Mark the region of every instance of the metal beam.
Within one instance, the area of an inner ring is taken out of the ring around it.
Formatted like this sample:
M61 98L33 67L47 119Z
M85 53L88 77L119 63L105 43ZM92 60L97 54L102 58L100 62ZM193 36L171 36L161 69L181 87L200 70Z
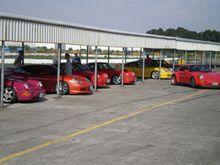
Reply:
M142 69L142 82L144 82L145 78L145 59L146 53L143 48L143 52L141 47L140 51L142 51L143 64Z
M94 70L95 74L95 79L94 86L94 90L97 91L97 74L98 76L97 71L97 46L95 46L95 69L94 67L95 71Z
M108 63L109 65L110 57L110 46L108 46L108 55L107 59L108 57L107 61L108 59Z
M210 53L209 66L210 70L211 68L212 62L211 57L212 59L212 52L210 52Z
M163 52L164 51L160 50L159 63L159 81L161 78L161 59Z
M57 89L56 87L57 91L57 97L61 97L60 90L60 66L61 60L62 48L62 44L59 43L58 46L58 58L57 65L58 63L57 68Z
M88 64L88 58L89 50L89 46L87 46L86 57L86 64Z
M5 41L2 41L2 45L1 56L2 57L1 60L1 99L0 97L1 101L0 99L1 108L4 108L3 98L4 90L4 70L5 58L4 60L5 56L4 58L5 54L5 51L4 53L5 50L4 51L5 48Z
M175 68L175 62L176 50L174 50L173 55L173 71Z
M124 61L125 53L125 49L123 46L122 59L122 66L121 70L122 68L121 75L121 86L124 86Z

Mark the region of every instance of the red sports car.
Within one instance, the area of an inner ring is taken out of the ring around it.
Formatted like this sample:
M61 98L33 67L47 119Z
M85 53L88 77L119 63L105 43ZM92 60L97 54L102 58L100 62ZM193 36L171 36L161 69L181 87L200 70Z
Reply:
M76 63L72 63L73 71L73 75L78 75L83 76L87 78L94 84L95 80L95 76L94 72L89 71L85 71L83 68L82 64ZM104 87L108 86L108 83L109 85L111 80L109 79L107 74L102 72L98 72L97 79L97 86L100 87ZM64 70L65 63L61 63L61 70ZM56 67L57 67L57 65L53 65Z
M184 65L180 67L178 71L175 72L171 79L171 83L172 85L181 84L192 85L190 86L194 88L197 87L205 87L216 88L220 88L220 73L213 71L209 69L209 66L205 65Z
M45 94L45 89L43 89L42 84L40 81L28 79L16 79L12 77L5 77L4 85L3 100L6 103L12 103L16 101L26 101L39 100L43 98Z
M121 84L121 78L122 72L119 70L117 70L111 67L108 63L104 63L98 62L97 65L97 69L99 73L106 73L111 81L111 83L118 85ZM124 71L124 84L131 84L135 83L135 82L137 79L135 73L131 71L125 70ZM94 72L95 64L96 63L89 63L85 65L84 64L84 68L85 70Z
M15 76L18 78L22 78L34 79L38 80L42 82L43 86L46 90L47 93L55 93L57 88L57 70L55 67L48 65L24 65L26 66L19 67L12 70L11 75ZM65 75L61 73L60 78L60 89L59 89L61 94L88 94L92 92L93 87L91 81L90 82L87 78L77 75L79 76L73 75Z

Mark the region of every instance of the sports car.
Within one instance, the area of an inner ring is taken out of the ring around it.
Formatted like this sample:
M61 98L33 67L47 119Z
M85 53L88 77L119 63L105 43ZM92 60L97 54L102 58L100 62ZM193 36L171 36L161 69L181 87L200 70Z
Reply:
M43 86L46 90L47 93L55 93L57 90L57 70L55 67L48 65L24 65L26 66L19 67L12 70L11 75L15 76L18 78L25 78L34 79L38 80L42 82ZM68 94L87 94L92 93L93 86L92 85L91 80L90 82L87 78L77 75L65 75L61 72L60 79L60 88L59 90L61 95Z
M117 70L111 67L110 64L101 62L98 62L97 65L97 69L99 73L106 73L111 81L112 84L116 84L117 85L121 84L121 78L122 74L121 70ZM137 78L136 77L135 73L131 71L124 70L124 84L131 84L135 83ZM94 71L95 67L95 63L89 63L84 65L84 70L89 71L95 72Z
M88 79L94 84L95 80L95 76L94 72L84 70L83 67L83 65L79 63L72 63L73 73L72 71L73 75L78 75L86 77ZM110 83L110 79L109 79L107 74L102 72L98 72L97 79L97 86L100 87L107 87ZM64 70L65 63L61 63L61 70ZM56 67L57 67L57 65L53 65Z
M45 89L42 87L42 83L40 81L28 79L16 79L12 77L5 77L4 85L3 98L3 102L8 103L12 103L16 101L25 101L40 100L44 97L45 93Z
M160 78L164 79L171 78L171 77L173 73L172 71L165 67L161 67L161 71L159 67L159 66L156 65L156 60L151 60L154 62L150 65L149 66L146 62L145 64L144 77L148 78L157 79L160 77ZM128 70L133 71L136 75L138 77L142 77L143 60L141 59L139 60L127 63L125 63L124 68ZM121 66L122 65L117 65L117 68L120 68Z
M209 66L205 65L183 65L183 66L179 68L179 70L175 72L171 79L171 84L173 85L180 84L184 84L189 85L194 88L197 87L201 87L216 88L220 88L220 73L213 71L210 68L209 70Z

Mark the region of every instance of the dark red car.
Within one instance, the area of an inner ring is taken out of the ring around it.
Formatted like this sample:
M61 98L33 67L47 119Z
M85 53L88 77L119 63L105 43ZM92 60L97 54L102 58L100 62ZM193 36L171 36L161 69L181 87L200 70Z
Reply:
M45 93L45 89L43 89L42 84L40 81L28 79L16 79L12 77L5 77L4 82L3 101L6 103L12 103L16 101L25 101L40 100L44 97Z
M25 78L38 80L42 82L43 86L46 90L47 93L55 93L57 89L57 70L55 67L48 65L27 65L13 69L11 73L9 73L15 77L20 78ZM91 82L87 78L77 75L65 75L61 73L60 76L60 88L59 90L61 94L87 94L92 93L93 86Z
M183 65L175 72L171 79L171 84L173 85L180 84L184 84L189 85L194 88L197 87L205 87L216 88L220 88L220 73L216 72L211 70L208 65Z
M82 64L76 63L72 63L73 71L73 75L78 75L83 76L87 78L94 84L95 80L95 76L94 72L84 70ZM97 86L100 87L107 87L109 83L110 85L111 80L109 79L107 74L102 72L98 72L97 79ZM61 69L63 72L65 64L65 63L61 63ZM57 67L57 65L55 65L53 66Z
M107 63L98 62L97 65L97 69L99 73L106 73L111 81L112 84L116 84L117 85L121 84L121 78L122 74L121 70L117 70L111 67L111 65ZM131 84L135 83L135 82L137 79L135 73L131 71L125 70L124 71L124 84ZM90 71L94 72L95 64L96 63L89 63L85 65L84 66L84 70L89 71Z

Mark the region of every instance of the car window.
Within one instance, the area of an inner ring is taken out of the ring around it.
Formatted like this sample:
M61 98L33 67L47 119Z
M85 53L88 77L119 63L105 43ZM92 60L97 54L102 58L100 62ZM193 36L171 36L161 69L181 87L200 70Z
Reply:
M195 72L207 72L211 71L211 70L208 65L194 65L190 66L190 71Z
M188 66L182 66L179 70L179 71L183 71L188 70Z

